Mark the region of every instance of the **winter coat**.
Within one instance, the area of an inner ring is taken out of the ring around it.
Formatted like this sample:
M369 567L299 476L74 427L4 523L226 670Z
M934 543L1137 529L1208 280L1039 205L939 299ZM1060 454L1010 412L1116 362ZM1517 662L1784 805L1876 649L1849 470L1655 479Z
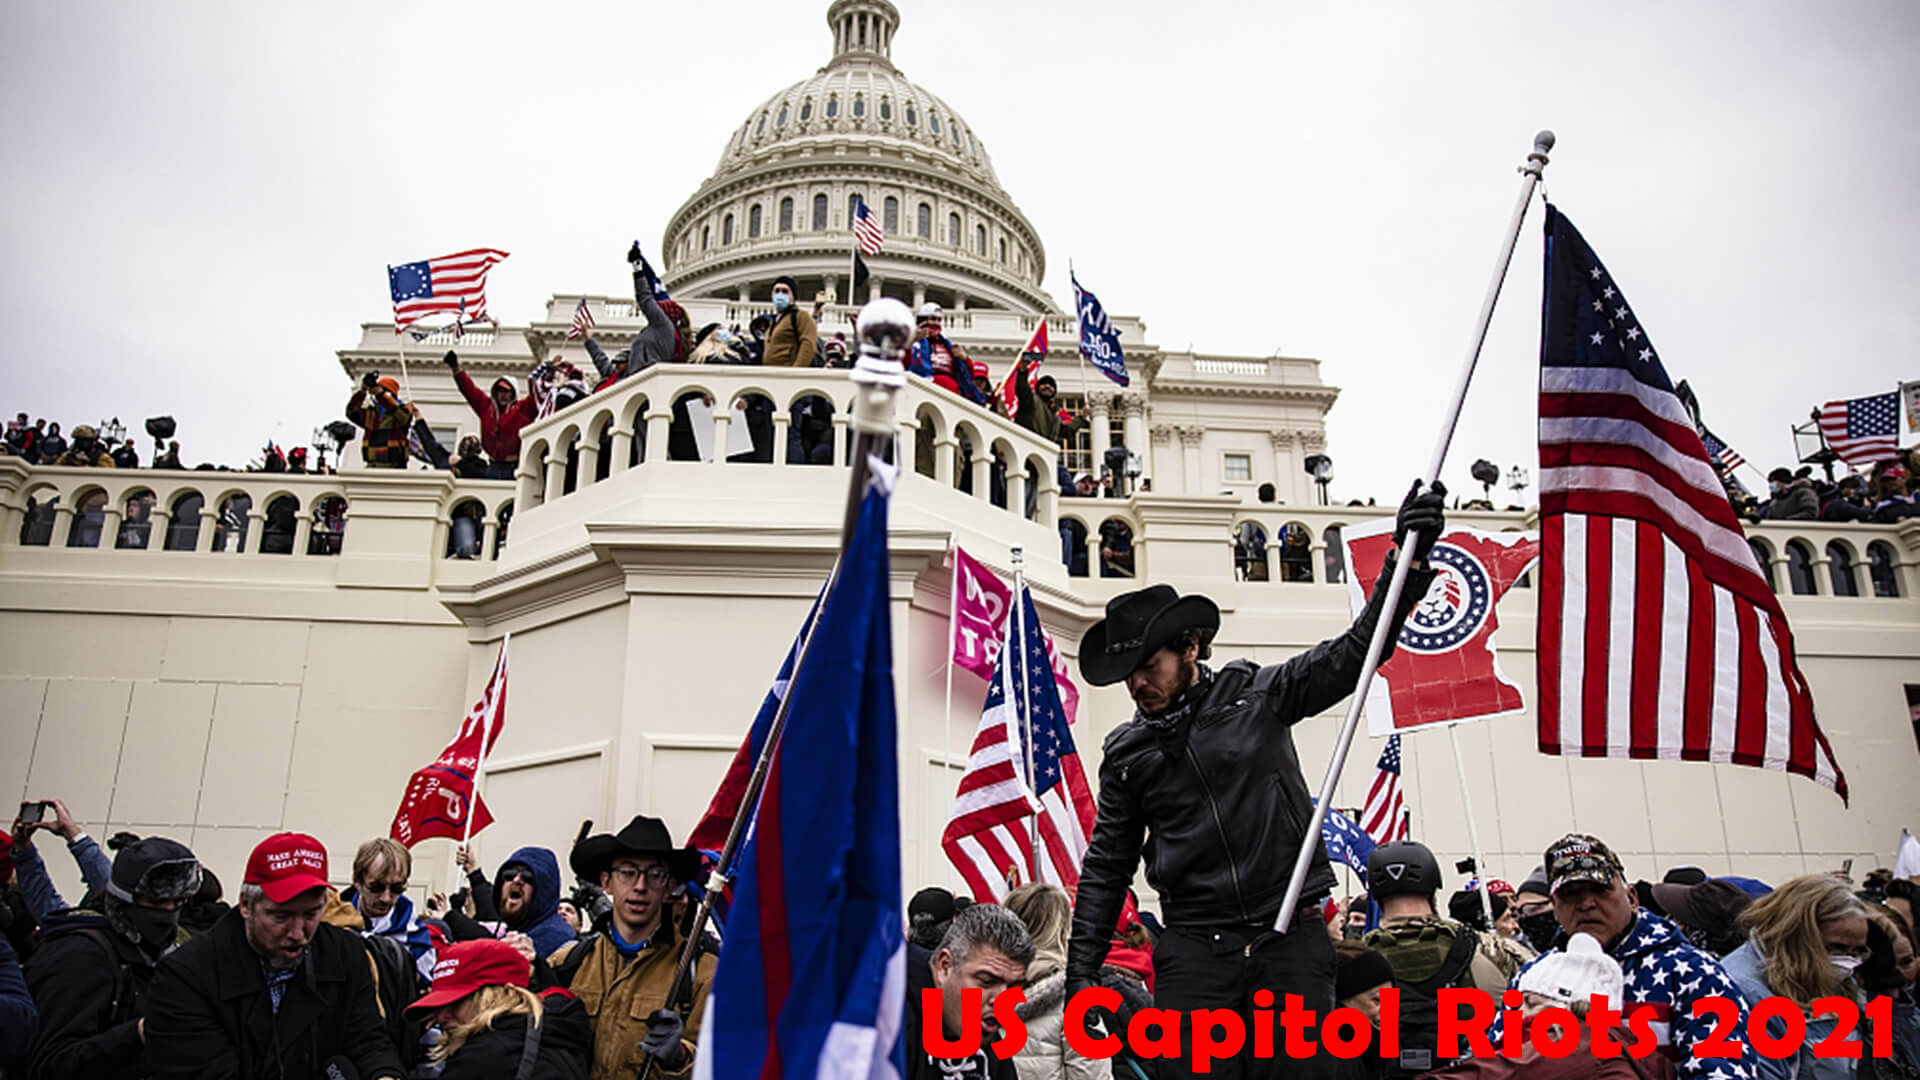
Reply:
M922 992L934 986L931 970L932 953L923 947L908 944L906 960L907 971L903 1034L906 1064L903 1080L1021 1080L1013 1059L999 1059L984 1042L971 1058L963 1059L935 1059L926 1049L923 1036Z
M1141 857L1168 926L1242 924L1271 919L1281 905L1313 808L1290 727L1351 695L1387 594L1379 589L1349 631L1281 664L1261 667L1248 660L1231 661L1213 677L1188 717L1164 732L1136 719L1115 729L1105 742L1101 764L1097 816L1077 893L1067 969L1071 977L1092 981L1097 975ZM1412 570L1386 640L1389 652L1403 622L1435 577L1432 570ZM1301 897L1312 899L1328 894L1337 884L1322 846L1314 836L1310 868Z
M405 939L367 931L367 920L352 901L328 889L321 918L324 923L358 934L366 948L384 1030L404 1061L410 1065L417 1057L423 1024L420 1018L407 1016L405 1010L424 990L428 980L420 974Z
M1087 423L1082 420L1061 421L1057 400L1051 406L1043 400L1028 383L1032 375L1024 371L1016 371L1014 375L1017 401L1014 419L1017 424L1056 445L1072 440ZM1020 361L1023 367L1028 362Z
M1818 518L1820 509L1819 499L1809 479L1794 480L1785 490L1774 496L1768 504L1763 516L1764 520L1813 520Z
M1064 1014L1066 999L1064 970L1055 970L1025 987L1026 1002L1015 1009L1027 1028L1028 1040L1014 1057L1019 1080L1109 1080L1114 1076L1110 1060L1085 1058L1065 1043Z
M0 937L0 1074L14 1075L7 1070L19 1068L34 1043L39 1023L36 1005L25 980L18 960L11 946L4 937Z
M414 413L412 407L402 403L396 395L382 387L377 387L370 393L364 388L356 390L347 403L344 413L347 419L362 429L362 456L366 463L374 467L405 468L408 462L408 436Z
M1712 1036L1718 1022L1710 1012L1694 1016L1694 1002L1706 997L1725 997L1738 1003L1737 1030L1747 1029L1749 1004L1720 961L1690 943L1680 929L1661 916L1641 909L1634 924L1607 952L1621 965L1625 978L1625 1016L1644 1006L1654 1009L1660 1051L1674 1066L1677 1076L1689 1080L1727 1080L1729 1063L1738 1060L1748 1078L1761 1076L1761 1058L1748 1044L1739 1058L1695 1057L1694 1046ZM1497 1015L1488 1032L1494 1046L1501 1045L1503 1022ZM1564 950L1567 937L1563 931L1543 957ZM1538 957L1521 969L1522 974L1540 961ZM1520 974L1510 985L1517 989Z
M40 946L26 972L27 982L40 1011L40 1031L26 1075L34 1080L86 1080L151 1076L136 1024L146 1012L157 961L111 926L104 914L75 909L50 916L42 926Z
M400 1057L382 1025L366 948L355 933L321 923L275 1012L259 957L247 942L241 912L235 908L207 933L195 938L162 960L150 993L146 1027L148 1059L156 1080L233 1080L284 1075L285 1080L319 1080L328 1059L339 1054L349 1059L363 1080L404 1075Z
M1877 503L1873 510L1873 521L1880 523L1896 523L1902 520L1920 515L1920 501L1911 496L1904 497L1890 497Z
M985 407L986 401L973 377L965 353L943 335L935 335L913 342L910 347L906 367L907 372L928 378L944 389L953 392L974 403Z
M598 935L569 944L547 959L557 982L577 996L594 1025L594 1061L592 1080L633 1080L645 1059L639 1045L647 1033L646 1017L665 1006L682 948L671 920L663 920L660 928L631 961L624 959L608 936ZM660 1077L691 1077L694 1061L691 1051L696 1047L717 960L712 953L702 953L695 966L692 1010L682 1014L684 1042L690 1053L684 1068L673 1073L656 1066L653 1075Z
M777 316L765 335L762 352L763 366L809 367L813 364L819 340L817 325L811 314L803 310L796 304Z
M1758 1069L1755 1075L1762 1080L1853 1080L1857 1061L1844 1058L1815 1056L1815 1045L1833 1033L1837 1020L1831 1013L1806 1017L1806 1036L1793 1055L1778 1059L1756 1055ZM1749 1007L1776 993L1767 982L1765 960L1750 940L1719 962L1746 998ZM1785 1021L1771 1017L1766 1027L1776 1038L1786 1035ZM1845 1041L1858 1044L1862 1036L1857 1026Z
M532 941L538 956L549 956L575 939L575 932L558 913L562 883L556 856L549 849L528 846L518 849L505 860L490 891L497 913L500 909L501 883L507 865L516 863L528 867L535 876L533 900L522 917L505 921L508 929L526 934Z
M41 855L31 842L23 842L12 845L10 856L14 865L17 888L35 920L43 920L70 907L53 883ZM111 861L91 837L84 833L66 846L80 869L83 883L88 891L104 888L110 880Z
M430 983L436 958L429 931L416 919L412 899L404 895L398 897L386 916L376 920L359 911L357 889L349 887L339 894L340 901L349 906L358 918L358 924L342 927L360 932L363 937L378 936L388 938L406 950L423 984Z
M50 432L39 437L35 442L34 449L41 464L54 464L68 450L68 442L64 435Z
M532 1076L538 1080L587 1080L593 1062L594 1032L584 1006L573 996L556 992L543 997L543 1014L538 1029L538 1044ZM496 1018L491 1029L472 1036L447 1059L439 1080L515 1080L527 1040L527 1013L514 1013Z
M58 466L79 467L116 468L115 463L111 455L100 450L98 442L89 443L85 450L76 444L60 455L53 463Z
M454 376L456 385L480 421L482 447L490 460L499 463L518 463L521 430L536 418L537 404L530 391L525 397L518 396L511 380L501 377L491 385L494 391L504 387L513 399L503 412L495 405L491 392L483 394L464 369L455 369Z

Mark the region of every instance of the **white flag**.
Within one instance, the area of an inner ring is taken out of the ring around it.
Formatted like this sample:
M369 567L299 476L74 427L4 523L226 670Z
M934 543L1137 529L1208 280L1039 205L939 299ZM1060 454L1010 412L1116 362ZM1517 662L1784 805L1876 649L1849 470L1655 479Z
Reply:
M1904 879L1920 879L1920 840L1903 828L1901 843L1896 857L1893 871L1894 877Z

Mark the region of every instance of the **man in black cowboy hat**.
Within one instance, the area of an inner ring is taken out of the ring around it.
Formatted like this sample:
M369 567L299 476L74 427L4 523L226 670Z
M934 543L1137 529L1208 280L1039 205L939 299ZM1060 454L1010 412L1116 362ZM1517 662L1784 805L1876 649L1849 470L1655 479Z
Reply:
M606 933L568 944L547 959L554 982L569 989L583 1003L595 1026L593 1080L635 1077L648 1056L656 1059L655 1076L690 1076L701 1022L717 958L710 954L699 956L691 988L674 1001L668 1000L682 945L670 913L674 889L698 874L700 857L691 850L675 847L663 821L639 815L616 834L590 836L574 847L569 861L577 876L600 883L614 902Z
M1353 692L1385 600L1382 588L1347 632L1281 664L1261 666L1243 658L1214 671L1204 663L1221 619L1214 601L1159 585L1114 597L1080 643L1081 676L1095 686L1125 682L1137 708L1135 719L1112 732L1102 751L1097 819L1081 871L1067 966L1068 994L1095 983L1130 882L1144 852L1148 882L1158 891L1166 929L1155 946L1156 1006L1182 1012L1182 1046L1192 1046L1190 1011L1200 1008L1237 1010L1252 1032L1255 1009L1282 1009L1291 993L1322 1017L1334 1004L1334 954L1319 920L1320 900L1337 884L1318 839L1304 836L1313 806L1289 727L1329 708ZM1399 628L1434 579L1425 558L1443 526L1443 486L1421 494L1417 483L1399 510L1395 539L1403 548L1410 529L1418 534L1410 573L1385 646L1390 653ZM1294 923L1285 933L1272 930L1298 851L1310 841L1315 852ZM1259 1061L1221 1062L1230 1078L1317 1067L1315 1062ZM1191 1059L1161 1061L1161 1076L1184 1076Z

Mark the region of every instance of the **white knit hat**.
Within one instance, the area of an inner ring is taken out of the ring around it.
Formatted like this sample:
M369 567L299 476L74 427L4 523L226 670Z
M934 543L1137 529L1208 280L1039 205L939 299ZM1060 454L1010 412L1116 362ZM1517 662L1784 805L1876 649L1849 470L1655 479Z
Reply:
M1604 995L1609 1008L1617 1010L1623 1006L1624 976L1621 967L1590 934L1580 933L1570 937L1564 952L1549 952L1520 975L1516 989L1569 1005L1589 1002L1592 995Z

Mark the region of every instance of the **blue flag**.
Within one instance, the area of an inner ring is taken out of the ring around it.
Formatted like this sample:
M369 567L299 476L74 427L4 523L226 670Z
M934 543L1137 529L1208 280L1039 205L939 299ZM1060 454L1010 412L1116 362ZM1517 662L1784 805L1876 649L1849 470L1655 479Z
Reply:
M875 487L866 493L831 594L821 607L804 665L788 688L790 709L749 836L741 848L732 908L700 1039L695 1077L897 1077L904 1072L903 1016L906 984L896 720L891 664L887 496Z
M1334 808L1324 817L1322 830L1325 848L1330 860L1344 863L1355 871L1364 887L1367 879L1367 862L1376 846L1375 840L1350 817Z
M1130 384L1117 329L1112 324L1097 298L1078 284L1077 279L1071 276L1079 319L1079 346L1082 356L1103 374L1118 385L1124 387Z

